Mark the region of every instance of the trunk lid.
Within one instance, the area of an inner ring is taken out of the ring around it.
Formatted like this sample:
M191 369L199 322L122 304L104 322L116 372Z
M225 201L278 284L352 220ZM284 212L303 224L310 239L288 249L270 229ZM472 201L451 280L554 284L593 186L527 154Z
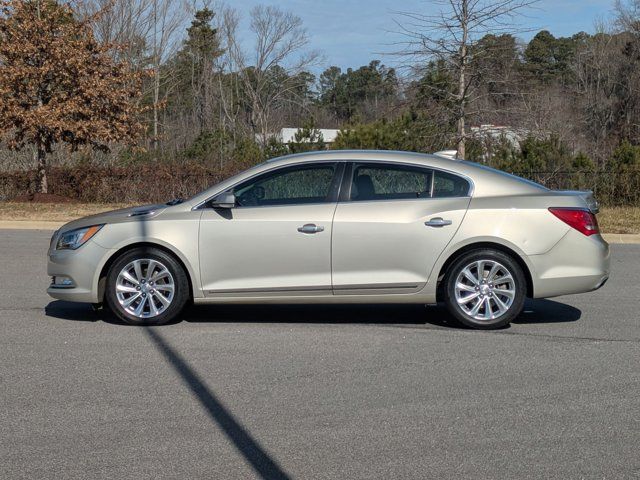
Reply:
M557 190L553 192L562 195L571 196L575 196L579 197L583 200L587 207L592 213L597 214L599 211L599 205L594 195L593 191L589 190L582 190L584 191L576 190Z

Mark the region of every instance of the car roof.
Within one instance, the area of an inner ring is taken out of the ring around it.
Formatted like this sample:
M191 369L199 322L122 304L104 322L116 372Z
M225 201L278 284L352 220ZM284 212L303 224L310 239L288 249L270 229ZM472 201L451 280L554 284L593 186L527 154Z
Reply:
M293 154L275 158L268 160L224 181L197 195L190 200L196 204L203 201L212 195L223 191L233 184L246 178L278 167L323 161L340 162L361 161L359 162L378 161L419 165L437 169L463 176L470 180L473 185L474 196L497 196L531 193L539 193L543 187L515 176L471 162L452 159L437 155L402 151L372 150L326 150Z
M380 161L390 163L401 163L432 167L469 177L475 169L465 165L465 162L437 155L413 152L385 150L325 150L292 154L268 160L262 164L271 168L275 166L282 166L321 161L344 162L354 162Z
M347 161L376 159L401 162L410 160L416 162L434 160L445 160L445 162L458 163L459 161L445 158L445 157L422 153L402 151L384 150L326 150L322 151L313 151L287 155L270 159L264 163L270 164L312 161L324 160L341 161Z

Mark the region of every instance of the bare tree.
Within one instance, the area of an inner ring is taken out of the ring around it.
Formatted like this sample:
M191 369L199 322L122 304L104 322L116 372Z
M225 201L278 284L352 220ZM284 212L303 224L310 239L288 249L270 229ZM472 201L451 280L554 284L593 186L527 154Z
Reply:
M640 35L640 0L615 0L616 23L625 31Z
M405 37L399 54L418 64L418 70L430 62L439 63L446 66L455 82L455 89L440 90L437 94L447 96L451 105L451 114L457 126L456 144L458 157L464 158L467 134L466 121L469 114L469 106L477 99L476 80L482 73L472 68L472 60L491 54L492 46L480 45L481 38L487 34L500 35L523 31L515 26L515 20L525 9L534 5L539 0L432 0L431 4L440 8L437 14L425 14L413 12L397 12L396 23Z
M238 12L232 8L226 7L218 18L217 29L222 33L221 38L221 49L224 53L214 61L214 68L218 74L216 76L219 91L220 101L220 119L223 129L228 129L234 133L239 131L238 119L240 111L240 103L238 100L240 96L240 83L238 80L238 76L234 74L235 64L234 58L235 54L230 54L231 46L236 44L236 39L238 34L239 18Z
M622 54L622 39L612 34L609 26L601 23L596 25L596 34L589 38L577 51L571 67L575 78L574 94L571 98L577 101L580 123L578 128L588 139L592 145L596 155L600 159L606 156L606 152L610 150L610 135L615 124L617 112L618 95L621 79L618 73L618 65L624 60Z
M249 53L244 49L237 34L238 16L232 11L227 11L225 15L224 31L227 51L227 67L236 73L241 86L241 93L249 107L249 121L252 131L257 134L263 143L267 141L272 125L274 111L284 103L303 103L299 93L306 79L302 73L318 59L318 53L305 51L308 41L307 34L299 17L272 6L257 6L250 12L250 29L254 36L255 42L253 50Z
M149 22L150 0L87 0L79 3L80 13L90 20L96 38L104 44L116 44L121 47L114 50L113 54L123 57L134 67L138 70L142 70L146 61L146 40L148 36L150 26Z
M145 85L144 97L151 97L151 147L157 149L160 135L160 112L167 97L171 93L172 77L171 65L167 61L176 53L183 36L185 24L189 14L189 10L183 0L89 0L81 6L86 16L92 16L93 29L97 37L104 43L114 43L125 46L114 52L123 57L139 71L147 70L152 80Z
M149 18L150 28L147 42L149 46L151 56L152 78L152 148L157 149L159 140L159 112L164 101L171 91L172 71L163 68L169 58L174 55L178 48L183 34L183 27L188 15L188 10L184 8L179 0L150 0ZM160 99L161 91L164 91L164 98Z
M618 72L621 79L620 99L621 119L618 126L619 135L635 143L640 141L640 16L640 0L617 0L616 5L617 23L621 30L621 35L625 37L625 43L622 51L624 56Z

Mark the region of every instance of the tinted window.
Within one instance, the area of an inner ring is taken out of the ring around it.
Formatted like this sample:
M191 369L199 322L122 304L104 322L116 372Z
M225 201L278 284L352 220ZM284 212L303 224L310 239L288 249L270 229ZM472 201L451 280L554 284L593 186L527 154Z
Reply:
M358 201L400 199L429 198L431 189L431 171L427 169L390 165L362 165L356 167L354 171L351 192L351 200Z
M438 171L434 171L434 182L433 197L463 197L468 195L469 191L469 183L465 179L449 173Z
M265 206L294 204L317 203L324 202L329 200L335 169L335 165L331 164L313 166L288 168L265 174L238 186L233 190L239 206Z

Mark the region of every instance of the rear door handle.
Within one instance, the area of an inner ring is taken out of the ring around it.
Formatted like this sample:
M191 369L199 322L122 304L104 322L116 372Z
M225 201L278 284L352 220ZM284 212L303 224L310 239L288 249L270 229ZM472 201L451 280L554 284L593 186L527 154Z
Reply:
M452 220L446 220L440 217L435 217L426 222L425 223L426 226L435 227L440 227L447 226L452 224Z
M322 226L318 226L314 224L306 224L301 227L300 226L297 230L302 233L309 234L318 233L324 231L324 227Z

